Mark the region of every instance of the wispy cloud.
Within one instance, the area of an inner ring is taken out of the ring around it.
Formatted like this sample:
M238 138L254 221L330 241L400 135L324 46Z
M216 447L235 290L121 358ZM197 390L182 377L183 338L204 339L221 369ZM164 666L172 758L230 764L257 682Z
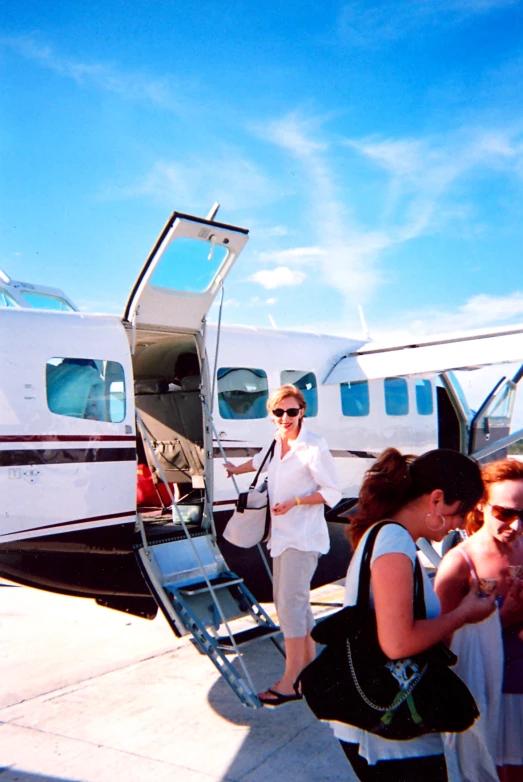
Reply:
M388 232L394 242L402 242L441 227L442 223L450 220L455 221L471 217L466 202L466 175L473 171L500 171L511 177L523 171L523 138L519 129L461 128L443 135L414 139L377 139L349 140L345 143L370 162L381 169L389 176L384 204L383 220L389 226ZM459 201L456 205L452 200L453 191L463 182Z
M476 17L505 10L518 4L520 0L395 0L385 3L369 3L364 0L353 0L343 5L338 17L337 30L339 37L346 43L360 47L377 46L404 38L421 29L439 26L453 26L465 23Z
M75 82L79 85L92 87L116 94L128 100L152 103L173 111L181 110L181 104L174 87L167 78L156 78L139 71L126 72L116 65L106 62L86 62L58 54L50 45L42 43L34 36L4 37L0 38L0 45L15 52L20 56L38 63L43 67Z
M379 281L379 274L375 267L376 252L391 244L387 237L377 232L368 232L358 227L354 221L349 206L342 202L330 162L328 141L321 139L322 122L316 118L293 113L258 129L259 134L280 148L299 163L304 184L303 191L308 197L308 218L318 244L308 248L287 248L274 255L274 260L280 263L314 265L322 280L347 296L365 299L375 288Z
M254 273L248 280L257 283L268 290L299 285L306 279L306 275L303 271L293 270L284 266L280 266L269 270L260 270Z
M207 210L215 200L226 206L228 211L233 211L257 207L277 200L280 196L269 176L254 162L246 158L241 151L228 147L214 150L206 164L202 165L201 159L187 160L182 163L170 160L159 160L137 181L128 185L116 185L106 186L101 198L112 199L147 197L169 205L176 203L179 209Z
M523 292L517 291L505 296L496 296L488 294L482 294L470 298L454 312L438 308L425 307L422 312L407 312L400 316L396 316L393 324L384 321L374 325L371 329L373 338L386 337L390 340L392 333L404 335L417 335L434 334L458 331L464 331L486 327L493 327L518 322L523 322Z

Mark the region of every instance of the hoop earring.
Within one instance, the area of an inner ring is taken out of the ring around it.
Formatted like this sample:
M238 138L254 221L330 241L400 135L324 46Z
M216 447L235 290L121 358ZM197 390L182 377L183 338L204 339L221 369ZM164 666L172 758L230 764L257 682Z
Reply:
M446 518L441 514L428 513L426 517L426 524L430 531L434 532L438 532L442 531L445 527L447 522ZM429 516L437 516L441 519L441 523L438 527L432 526L428 521Z

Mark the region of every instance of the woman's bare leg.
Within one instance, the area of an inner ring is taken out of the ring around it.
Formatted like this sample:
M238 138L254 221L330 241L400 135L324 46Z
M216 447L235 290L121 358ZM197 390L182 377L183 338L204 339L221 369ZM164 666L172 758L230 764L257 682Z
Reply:
M285 643L286 661L284 673L282 677L272 689L279 693L286 695L291 695L295 693L294 684L299 674L310 660L310 636L295 638L285 638ZM271 695L269 692L261 693L265 699L270 699Z

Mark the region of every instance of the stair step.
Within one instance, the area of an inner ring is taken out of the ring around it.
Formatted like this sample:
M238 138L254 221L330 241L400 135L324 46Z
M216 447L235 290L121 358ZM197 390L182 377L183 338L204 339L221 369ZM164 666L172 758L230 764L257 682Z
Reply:
M218 578L210 579L210 583L213 589L219 589L243 583L243 579L238 577L233 578L228 574L224 574ZM180 593L190 596L209 592L209 587L205 581L201 581L193 584L178 588Z
M244 630L234 634L233 636L235 643L239 646L258 640L276 635L281 632L279 627L275 625L270 626L258 626ZM219 636L217 640L219 647L228 649L232 649L232 642L230 636Z

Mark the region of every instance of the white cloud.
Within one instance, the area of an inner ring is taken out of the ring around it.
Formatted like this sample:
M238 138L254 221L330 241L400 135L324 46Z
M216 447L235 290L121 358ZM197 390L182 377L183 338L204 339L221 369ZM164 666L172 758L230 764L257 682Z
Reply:
M378 232L369 232L357 225L347 204L343 203L339 194L336 179L331 169L329 158L329 145L326 141L317 139L321 132L321 119L313 117L305 117L297 113L292 113L258 131L265 138L281 148L299 163L303 182L303 191L308 199L309 224L316 233L317 244L310 247L300 247L281 250L263 258L281 263L304 266L314 266L320 280L332 286L344 295L365 300L380 282L380 275L376 268L377 252L392 242Z
M180 210L194 210L206 212L216 200L230 211L251 208L272 202L280 196L267 176L254 162L245 158L237 149L223 148L215 150L211 159L203 166L200 159L188 160L183 163L169 160L159 160L136 182L127 186L114 185L106 188L101 198L112 199L149 197L171 205L175 202Z
M264 235L268 237L279 237L288 235L289 231L288 227L280 225L264 228Z
M317 264L325 258L328 254L327 248L322 247L298 247L281 250L267 251L262 251L258 253L258 258L260 262L267 263L290 264L303 266L304 265L312 265Z
M502 296L496 296L489 294L482 294L472 297L454 311L446 311L442 309L427 307L421 312L406 312L402 317L396 314L393 325L384 321L371 327L372 336L377 339L386 336L390 339L393 330L404 337L416 335L437 334L442 333L500 326L515 322L523 322L523 292L516 291L508 295Z
M302 284L307 275L303 272L291 269L283 266L280 266L270 270L261 270L254 273L248 280L259 284L269 290L275 289L280 287L295 286Z
M72 80L80 85L91 86L117 94L129 100L150 102L170 110L180 111L183 103L175 96L177 92L167 79L152 77L146 73L138 71L124 72L113 64L104 62L85 62L60 55L49 45L40 43L35 37L26 36L1 37L0 44L16 52L24 58L38 62L41 66Z
M477 17L493 12L501 12L517 5L520 0L398 0L386 3L371 3L366 0L351 0L343 5L338 17L337 28L338 35L343 42L362 47L381 45L404 38L424 28L433 28L435 32L440 32L441 26L457 26Z

